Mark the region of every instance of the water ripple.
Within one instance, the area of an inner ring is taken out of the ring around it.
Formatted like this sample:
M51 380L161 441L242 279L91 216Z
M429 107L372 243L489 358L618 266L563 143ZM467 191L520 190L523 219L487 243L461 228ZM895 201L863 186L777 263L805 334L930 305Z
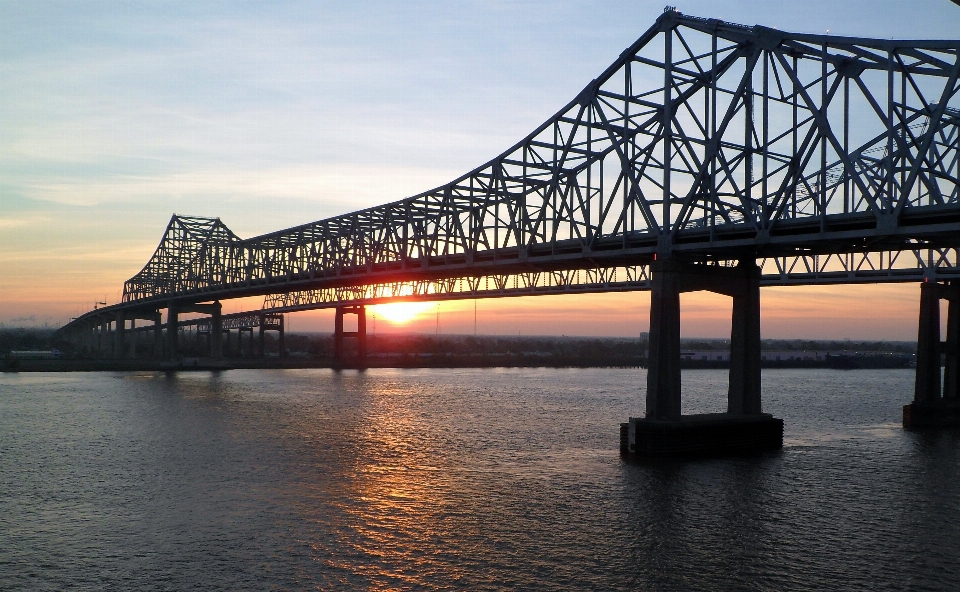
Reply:
M0 581L2 590L357 590L559 590L582 589L661 590L956 589L960 565L960 433L911 434L899 428L900 406L910 398L913 376L909 371L765 370L764 406L787 422L784 450L751 458L681 462L624 463L617 454L617 423L640 413L642 370L384 370L362 372L314 370L163 374L159 373L9 374L0 377ZM705 370L684 373L684 412L722 411L725 372Z

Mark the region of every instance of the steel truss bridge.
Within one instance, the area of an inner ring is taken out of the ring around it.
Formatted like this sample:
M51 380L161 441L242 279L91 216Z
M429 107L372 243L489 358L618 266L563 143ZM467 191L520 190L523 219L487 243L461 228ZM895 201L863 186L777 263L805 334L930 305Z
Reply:
M341 309L386 301L463 299L545 294L655 290L657 266L667 261L720 270L749 262L759 267L759 285L919 282L948 283L960 280L960 83L960 40L883 40L793 33L690 16L668 9L600 75L546 122L496 158L445 185L410 198L247 239L237 236L218 219L173 216L150 262L124 284L123 302L82 315L61 330L82 332L115 319L199 310L225 299L264 295L263 314L331 307Z

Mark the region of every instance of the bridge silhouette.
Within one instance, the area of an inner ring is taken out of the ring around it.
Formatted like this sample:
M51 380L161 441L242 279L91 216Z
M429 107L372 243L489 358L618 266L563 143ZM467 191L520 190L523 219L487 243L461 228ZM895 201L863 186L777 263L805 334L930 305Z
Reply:
M403 200L243 240L218 219L174 215L148 264L124 284L123 302L85 313L60 330L79 347L123 357L131 354L124 336L138 318L148 320L165 356L176 357L181 313L208 313L211 356L219 357L221 336L232 322L239 329L282 330L282 313L335 307L337 358L347 364L345 340L355 338L361 366L365 350L365 306L381 302L489 298L529 295L651 290L646 416L623 425L623 445L628 451L655 453L641 441L657 421L680 426L679 293L705 289L733 297L732 344L727 423L733 418L765 418L760 405L760 286L782 285L922 282L915 400L903 411L906 426L960 420L958 369L960 338L960 84L960 40L882 40L792 33L689 16L668 8L638 40L554 116L496 158L443 186ZM221 316L222 300L263 295L263 310ZM949 300L947 340L940 341L940 302ZM344 333L343 316L358 315L358 332ZM941 353L946 355L946 370L941 383Z

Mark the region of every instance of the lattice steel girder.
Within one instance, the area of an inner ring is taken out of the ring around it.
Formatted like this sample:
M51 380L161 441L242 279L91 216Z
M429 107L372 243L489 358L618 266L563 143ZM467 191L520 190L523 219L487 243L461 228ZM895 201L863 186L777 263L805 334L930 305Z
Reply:
M276 293L264 298L263 310L277 312L292 312L348 305L365 305L404 301L433 301L585 293L597 293L650 290L649 265L628 266L546 272L532 272L405 282L384 283ZM918 249L913 250L834 254L823 255L815 254L761 259L758 263L762 272L760 286L831 284L917 282L927 279L960 279L960 252L956 249ZM715 264L728 266L735 265L737 261L722 261Z
M843 256L856 258L877 250L915 252L957 247L960 242L960 103L960 41L897 41L791 34L760 26L748 27L668 11L578 96L534 132L495 159L444 186L404 200L241 241L218 220L173 216L158 250L144 269L125 284L124 302L160 307L165 302L190 302L309 289L340 290L408 282L446 282L457 278L562 272L645 265L655 257L675 256L695 261ZM810 272L803 282L843 282L843 276ZM911 271L888 273L881 282L914 275L932 267L916 263ZM866 275L854 272L846 281L861 281Z
M490 162L444 186L404 200L241 241L217 220L174 217L152 260L124 286L124 301L266 294L279 285L319 288L512 272L523 266L552 270L646 263L655 256L676 256L696 260L859 252L872 249L910 249L914 240L936 248L960 243L960 103L960 41L898 41L792 34L760 26L748 27L668 11L577 97L526 138Z
M279 326L281 313L276 311L249 311L225 315L221 319L221 329L225 330L254 328L262 325L266 327ZM198 331L211 331L211 320L208 316L199 318L187 319L178 321L178 327L196 327Z

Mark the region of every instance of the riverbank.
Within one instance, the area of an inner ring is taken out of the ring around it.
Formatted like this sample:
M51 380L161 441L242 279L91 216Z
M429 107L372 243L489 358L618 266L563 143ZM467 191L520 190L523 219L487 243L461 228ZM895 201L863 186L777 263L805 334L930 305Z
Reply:
M476 368L499 367L609 368L645 367L648 344L644 338L603 337L383 334L367 336L368 355L364 366L372 368ZM286 334L282 358L278 342L269 333L265 338L262 357L251 356L247 348L240 350L235 342L224 344L223 359L208 358L209 346L204 340L184 334L178 342L179 354L175 360L165 359L153 351L153 343L139 343L137 359L122 359L69 350L68 344L55 343L50 335L41 331L0 330L0 371L142 371L215 370L261 368L330 368L334 366L333 341L329 333ZM761 351L763 368L803 368L872 369L909 367L914 363L915 342L893 342L783 340L763 340ZM722 369L729 366L729 339L681 339L681 368ZM113 350L105 345L104 354Z
M280 369L335 368L332 358L283 357L221 359L189 357L174 360L128 359L10 359L0 361L0 370L7 372L87 372L110 371L201 371L243 369ZM483 355L374 354L367 357L365 368L491 368L500 367L537 368L646 368L646 360L638 356L624 356L605 361L594 357L550 356L521 353L517 354ZM761 368L860 369L904 368L910 365L910 357L880 356L830 356L825 359L763 360ZM719 360L685 360L680 361L682 369L727 369L730 362Z

